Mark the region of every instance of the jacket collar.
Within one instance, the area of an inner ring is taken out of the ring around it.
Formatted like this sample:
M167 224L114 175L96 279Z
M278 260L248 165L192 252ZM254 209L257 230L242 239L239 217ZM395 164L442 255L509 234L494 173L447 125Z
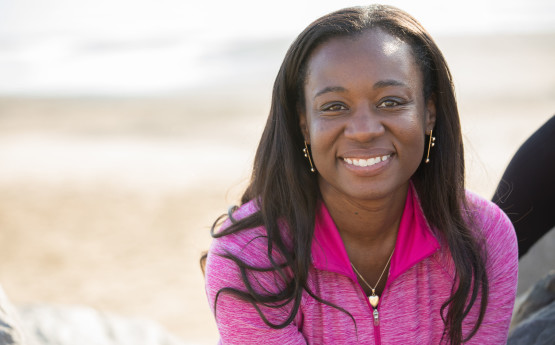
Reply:
M395 246L395 251L392 257L388 282L392 281L418 262L433 254L440 246L425 218L415 190L411 182L401 220ZM321 202L315 221L315 231L312 246L312 256L313 264L317 269L335 272L348 276L355 280L357 279L353 271L343 243L336 226L324 203Z

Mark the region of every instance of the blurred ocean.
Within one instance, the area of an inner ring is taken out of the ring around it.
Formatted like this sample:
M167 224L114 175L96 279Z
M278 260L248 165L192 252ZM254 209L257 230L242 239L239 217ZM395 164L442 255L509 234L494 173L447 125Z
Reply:
M277 4L248 1L140 1L120 0L116 1L18 0L3 0L0 6L0 95L53 96L133 96L179 94L213 86L223 82L228 85L270 83L290 42L308 23L325 13L342 7L367 3L348 1L282 1ZM555 32L555 2L548 0L474 0L455 2L429 0L417 1L401 0L386 2L406 10L420 20L434 37L472 35L513 34Z

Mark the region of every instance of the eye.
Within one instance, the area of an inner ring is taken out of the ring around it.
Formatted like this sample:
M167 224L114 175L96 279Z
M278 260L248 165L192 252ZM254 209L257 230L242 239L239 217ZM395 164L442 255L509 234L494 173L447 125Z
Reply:
M321 107L322 111L329 111L334 112L338 111L347 110L347 108L343 103L339 103L335 102L333 103L328 103Z
M380 103L379 103L377 107L380 108L392 108L401 105L401 102L397 100L393 99L387 99L385 100L384 100Z

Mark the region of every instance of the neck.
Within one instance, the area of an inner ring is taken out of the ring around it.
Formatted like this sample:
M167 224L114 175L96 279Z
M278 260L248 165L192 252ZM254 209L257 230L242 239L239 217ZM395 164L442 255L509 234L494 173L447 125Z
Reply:
M321 184L320 188L323 200L340 234L350 261L370 284L375 284L386 266L389 258L394 249L401 218L404 210L409 185L408 183L397 191L382 199L374 200L356 200L347 197L331 187ZM384 287L387 279L386 273L376 288L376 293L380 294ZM361 285L368 295L372 293L362 282Z
M376 200L363 200L350 198L340 193L330 185L320 185L323 200L331 215L347 248L351 243L369 249L377 247L383 247L384 243L395 239L403 212L407 195L408 185L399 188L399 190L384 198Z

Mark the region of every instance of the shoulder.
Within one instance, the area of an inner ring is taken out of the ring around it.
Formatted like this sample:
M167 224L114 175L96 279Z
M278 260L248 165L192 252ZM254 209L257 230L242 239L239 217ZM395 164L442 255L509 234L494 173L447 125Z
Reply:
M277 239L270 236L265 226L260 224L260 226L246 227L225 235L217 236L213 239L209 249L206 264L206 275L214 271L215 266L222 273L240 272L244 268L257 271L260 269L265 270L276 266L285 263L285 259L282 253L275 243ZM231 226L236 222L244 219L257 213L260 210L255 201L251 201L234 210L231 216L222 225L216 234L220 234ZM279 236L285 245L289 248L291 244L285 225L280 223L278 219L277 223L280 225L279 233L272 236Z
M467 191L466 195L467 205L467 209L463 211L471 227L475 230L478 237L483 243L486 249L488 259L487 264L490 270L498 270L500 266L516 271L518 264L518 247L516 235L513 225L507 215L494 203L472 192Z
M463 211L466 218L474 228L487 238L507 237L516 239L514 227L507 215L495 204L479 195L470 191L466 191L467 208Z
M260 260L260 256L267 252L268 244L268 237L267 232L264 226L260 226L240 230L236 232L214 238L209 249L209 255L229 256L231 255L238 258L246 264L256 266L261 264ZM225 220L216 234L222 233L236 222L253 215L259 211L259 207L257 206L255 201L249 201L233 211L230 217Z
M245 278L256 292L272 292L277 293L278 289L283 287L271 266L285 262L283 258L274 247L271 252L271 260L269 254L269 236L264 226L257 227L247 228L228 234L214 238L208 252L205 271L205 281L208 295L210 299L215 300L217 294L221 289L230 288L244 291L248 290L245 284ZM255 214L259 209L255 202L251 201L234 210L232 217L227 219L216 233L217 234L227 229L235 222Z

